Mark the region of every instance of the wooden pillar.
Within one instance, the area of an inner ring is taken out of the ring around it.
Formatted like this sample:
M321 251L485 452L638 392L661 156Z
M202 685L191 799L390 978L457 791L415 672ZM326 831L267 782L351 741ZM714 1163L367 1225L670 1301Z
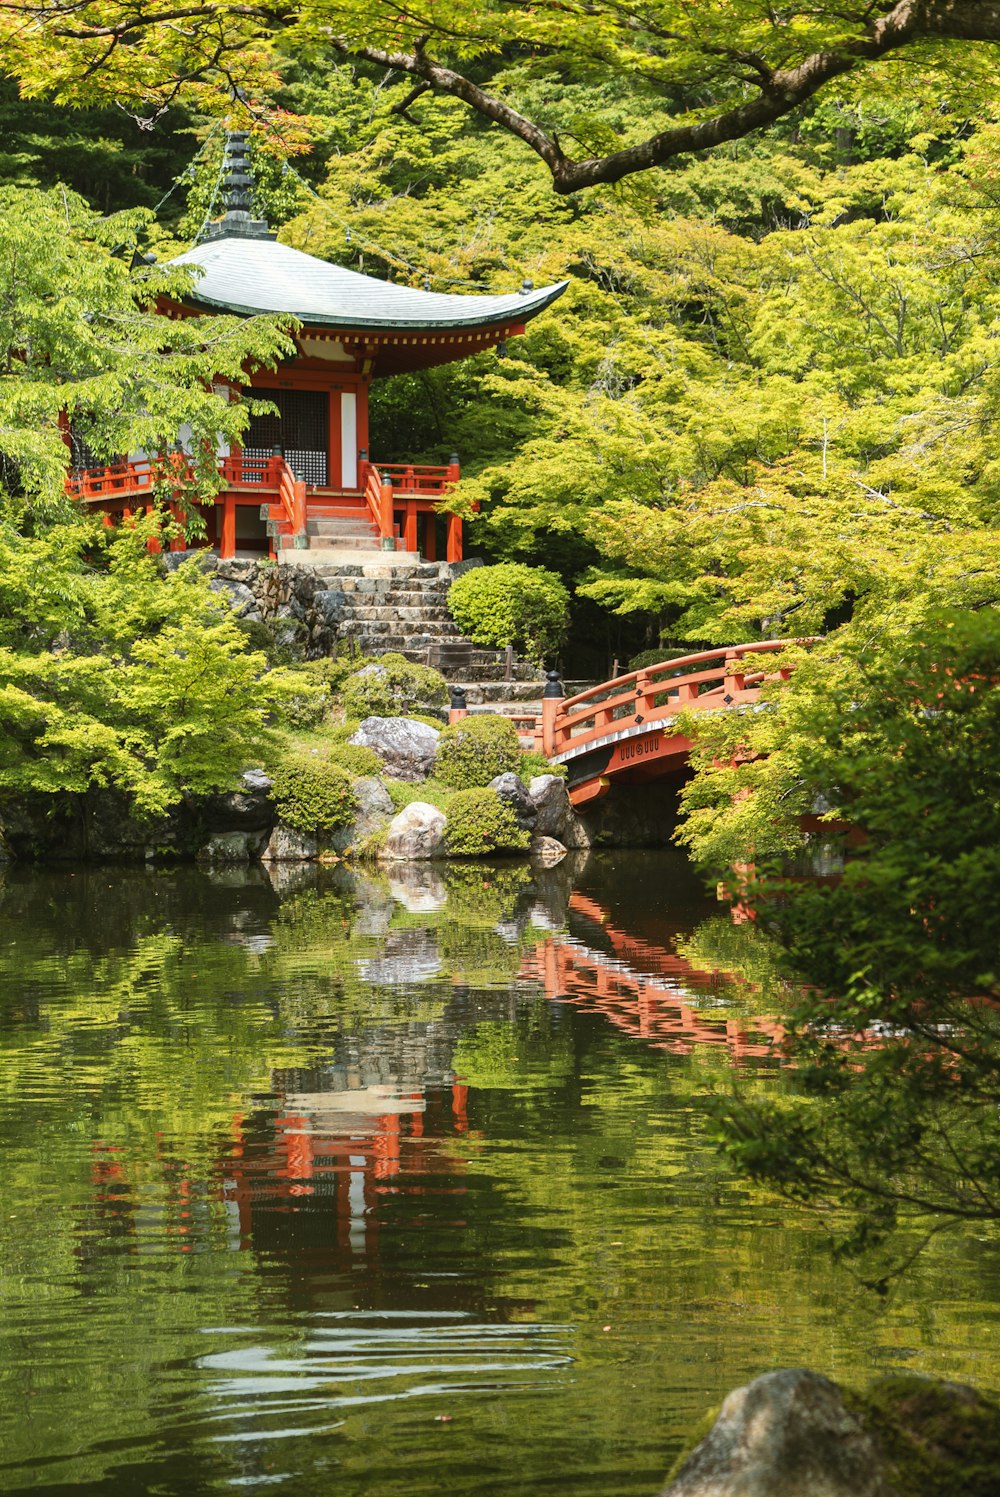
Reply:
M169 549L173 552L178 552L186 549L186 542L179 507L175 504L170 506L170 512L172 521L179 529L170 542Z
M393 488L390 482L383 480L380 489L380 535L383 549L395 549L394 509Z
M447 535L446 558L448 563L460 562L463 558L463 538L462 519L459 515L449 514L447 524Z
M161 554L162 548L159 538L151 535L146 539L146 548L149 554L154 555ZM147 518L152 516L154 512L153 505L146 505L145 510Z
M423 551L425 559L432 562L437 560L436 531L436 514L432 511L424 514L424 542Z
M220 545L220 559L230 559L235 556L236 544L236 506L235 495L226 495L222 502L223 512Z
M418 550L418 516L416 506L412 501L407 501L405 512L404 539L404 550L414 552Z

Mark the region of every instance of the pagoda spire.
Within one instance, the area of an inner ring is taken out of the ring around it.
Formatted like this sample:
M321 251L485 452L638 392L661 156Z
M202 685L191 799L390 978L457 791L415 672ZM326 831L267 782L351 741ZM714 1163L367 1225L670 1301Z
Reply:
M250 158L250 145L248 132L228 132L225 137L224 149L220 180L223 191L224 213L221 219L205 225L195 243L202 243L224 238L276 240L276 232L270 228L267 220L254 218L254 181Z

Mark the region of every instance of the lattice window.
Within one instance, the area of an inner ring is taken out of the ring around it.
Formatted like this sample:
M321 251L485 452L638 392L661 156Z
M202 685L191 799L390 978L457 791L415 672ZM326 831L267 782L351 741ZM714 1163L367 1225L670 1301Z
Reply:
M270 414L253 416L245 438L244 455L252 461L267 460L275 446L281 449L289 466L311 486L326 486L328 482L328 395L324 392L254 389L252 394L273 403L278 409L279 415Z

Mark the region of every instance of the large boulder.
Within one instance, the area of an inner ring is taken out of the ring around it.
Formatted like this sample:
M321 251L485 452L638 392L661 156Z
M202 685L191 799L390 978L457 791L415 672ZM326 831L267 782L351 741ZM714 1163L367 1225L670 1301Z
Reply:
M198 853L198 861L213 866L245 865L257 858L267 840L267 832L236 831L213 832Z
M316 838L298 831L283 824L279 824L274 829L260 857L266 862L303 862L316 860L319 855L319 846Z
M385 848L381 855L388 860L419 860L435 858L443 854L446 819L444 813L428 803L413 802L397 815L389 826Z
M573 809L564 780L556 775L540 775L532 778L528 788L530 798L536 810L535 835L553 838L566 848L584 850L590 847L590 840L584 827Z
M523 830L531 830L535 828L539 811L523 783L514 772L509 771L496 776L489 782L489 786L513 811L519 827Z
M330 836L330 846L341 854L349 848L357 848L387 825L394 812L394 805L383 783L377 777L358 777L353 784L357 807L353 821L346 827L339 829Z
M805 1369L785 1369L763 1375L728 1395L709 1434L692 1453L660 1497L893 1497L883 1477L883 1465L878 1448L857 1418L846 1409L839 1387L821 1375Z
M412 783L426 779L433 766L440 736L439 730L410 718L370 716L362 721L349 742L373 748L379 756L388 776Z

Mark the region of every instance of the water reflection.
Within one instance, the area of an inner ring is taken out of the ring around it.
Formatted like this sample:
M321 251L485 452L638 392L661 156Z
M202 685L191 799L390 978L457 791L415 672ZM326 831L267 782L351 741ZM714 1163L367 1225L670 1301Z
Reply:
M679 859L615 853L533 874L525 865L276 871L7 873L0 888L0 1296L0 1480L7 1492L51 1487L118 1493L275 1486L296 1494L468 1493L653 1493L686 1426L730 1385L772 1364L806 1362L844 1378L900 1362L997 1385L996 1262L970 1234L928 1253L904 1293L884 1307L828 1262L815 1221L732 1180L705 1139L697 1097L740 1067L762 1087L781 1086L772 990L743 990L698 951L726 953L727 936Z

